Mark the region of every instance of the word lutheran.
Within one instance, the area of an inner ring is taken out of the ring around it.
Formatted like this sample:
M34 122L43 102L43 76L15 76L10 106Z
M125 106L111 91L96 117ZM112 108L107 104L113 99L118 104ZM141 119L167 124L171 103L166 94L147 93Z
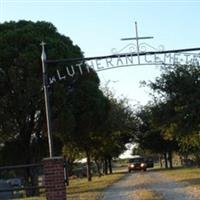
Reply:
M76 76L75 75L75 73L83 74L83 67L87 69L88 74L91 70L92 69L97 72L109 69L121 67L136 65L138 65L136 57L127 54L127 56L125 57L120 57L120 54L117 58L113 58L97 59L93 60L84 62L80 62L80 63L68 66L65 66L63 71L63 67L58 67L60 68L56 70L56 74L54 76L50 77L49 78L49 83L52 84L52 83L58 81L56 80L61 80L66 79L67 76L72 77Z

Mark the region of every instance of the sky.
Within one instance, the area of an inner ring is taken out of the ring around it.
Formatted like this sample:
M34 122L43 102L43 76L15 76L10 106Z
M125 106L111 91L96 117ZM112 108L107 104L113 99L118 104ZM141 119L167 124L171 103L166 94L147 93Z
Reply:
M53 23L57 28L58 32L70 37L74 43L80 47L84 53L85 57L107 55L111 54L112 49L120 50L131 42L119 40L124 37L135 37L135 31L134 24L136 20L138 24L138 30L139 36L152 36L155 38L144 42L146 42L157 50L161 44L165 50L170 49L200 47L200 2L196 1L169 1L165 0L161 1L139 0L141 1L127 0L122 1L104 0L89 1L84 0L80 1L76 0L72 1L66 0L0 0L0 22L24 20L39 21L47 21ZM137 66L110 70L98 72L102 86L106 85L115 92L116 96L121 97L127 97L132 105L139 104L145 105L151 98L149 95L150 90L148 88L140 87L140 81L154 81L156 77L160 75L160 68L157 66ZM130 157L131 150L124 153L120 158Z
M17 21L22 19L34 21L47 21L53 23L57 28L59 33L63 34L70 37L74 43L78 45L84 53L85 57L94 56L109 55L115 47L118 51L131 42L119 40L124 37L135 37L135 32L134 24L136 20L138 24L138 30L139 36L153 36L154 38L145 42L157 49L162 45L166 49L174 49L183 48L200 47L200 2L196 1L147 1L142 0L138 1L130 0L119 1L105 0L81 1L75 0L73 1L64 0L0 0L0 22L11 21ZM140 81L153 81L160 73L160 68L155 66L135 66L133 67L121 68L98 72L102 86L108 85L118 97L127 97L133 105L139 103L143 105L152 99L149 95L150 90L146 87L140 87Z

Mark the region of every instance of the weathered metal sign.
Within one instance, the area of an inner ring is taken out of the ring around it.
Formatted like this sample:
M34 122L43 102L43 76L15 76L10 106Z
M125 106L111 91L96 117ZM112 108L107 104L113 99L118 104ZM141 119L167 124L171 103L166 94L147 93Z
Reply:
M75 61L79 63L63 66L58 67L55 71L57 72L53 76L49 76L49 85L59 80L67 79L65 78L70 77L74 77L76 72L83 74L83 66L86 66L87 71L90 72L92 68L94 71L98 72L111 69L126 67L146 65L169 65L167 66L174 65L187 65L200 66L200 53L187 53L190 51L195 51L200 50L200 48L194 48L190 49L186 49L172 50L165 51L143 52L139 52L140 60L138 60L138 53L117 54L103 57L94 57L81 59L77 59L71 60L73 59L59 60L50 60L45 62L50 63L65 63Z

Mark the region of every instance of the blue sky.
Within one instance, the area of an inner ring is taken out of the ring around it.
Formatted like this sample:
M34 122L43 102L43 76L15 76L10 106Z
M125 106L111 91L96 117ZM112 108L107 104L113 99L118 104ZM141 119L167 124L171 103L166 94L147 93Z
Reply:
M138 30L140 36L154 36L154 39L148 41L149 44L156 48L161 44L167 49L187 48L194 47L200 47L200 2L196 1L107 1L59 1L47 0L39 1L29 0L23 1L17 0L13 1L5 0L0 0L0 19L1 23L12 20L16 21L23 19L35 21L42 20L52 22L57 28L59 32L71 38L75 44L79 45L85 53L85 56L91 56L106 55L111 53L112 48L120 49L125 46L129 42L122 42L119 38L126 37L133 37L135 33L134 26L134 22L138 21ZM139 81L146 80L153 80L160 72L158 67L150 66L139 66L100 72L98 73L102 83L103 84L110 79L109 87L116 91L117 96L123 95L129 98L132 104L138 102L145 104L150 98L148 95L148 88L139 88Z

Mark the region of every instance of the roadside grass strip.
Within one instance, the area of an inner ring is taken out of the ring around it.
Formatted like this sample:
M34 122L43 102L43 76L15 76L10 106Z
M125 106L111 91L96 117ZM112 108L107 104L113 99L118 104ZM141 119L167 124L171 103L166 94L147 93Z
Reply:
M172 170L164 170L163 173L173 179L177 181L178 182L182 182L187 183L191 186L193 186L198 189L199 189L200 192L200 168L176 168Z
M71 180L69 185L67 188L67 199L70 200L99 200L101 199L103 195L103 191L109 186L113 184L115 182L119 180L124 176L124 173L120 172L116 172L118 173L113 173L113 174L100 177L93 177L92 181L90 182L88 182L86 178Z
M200 197L200 168L182 168L178 167L180 168L175 168L171 170L172 169L161 169L157 171L161 172L164 175L170 177L171 179L184 184L186 189L193 195L198 196Z

